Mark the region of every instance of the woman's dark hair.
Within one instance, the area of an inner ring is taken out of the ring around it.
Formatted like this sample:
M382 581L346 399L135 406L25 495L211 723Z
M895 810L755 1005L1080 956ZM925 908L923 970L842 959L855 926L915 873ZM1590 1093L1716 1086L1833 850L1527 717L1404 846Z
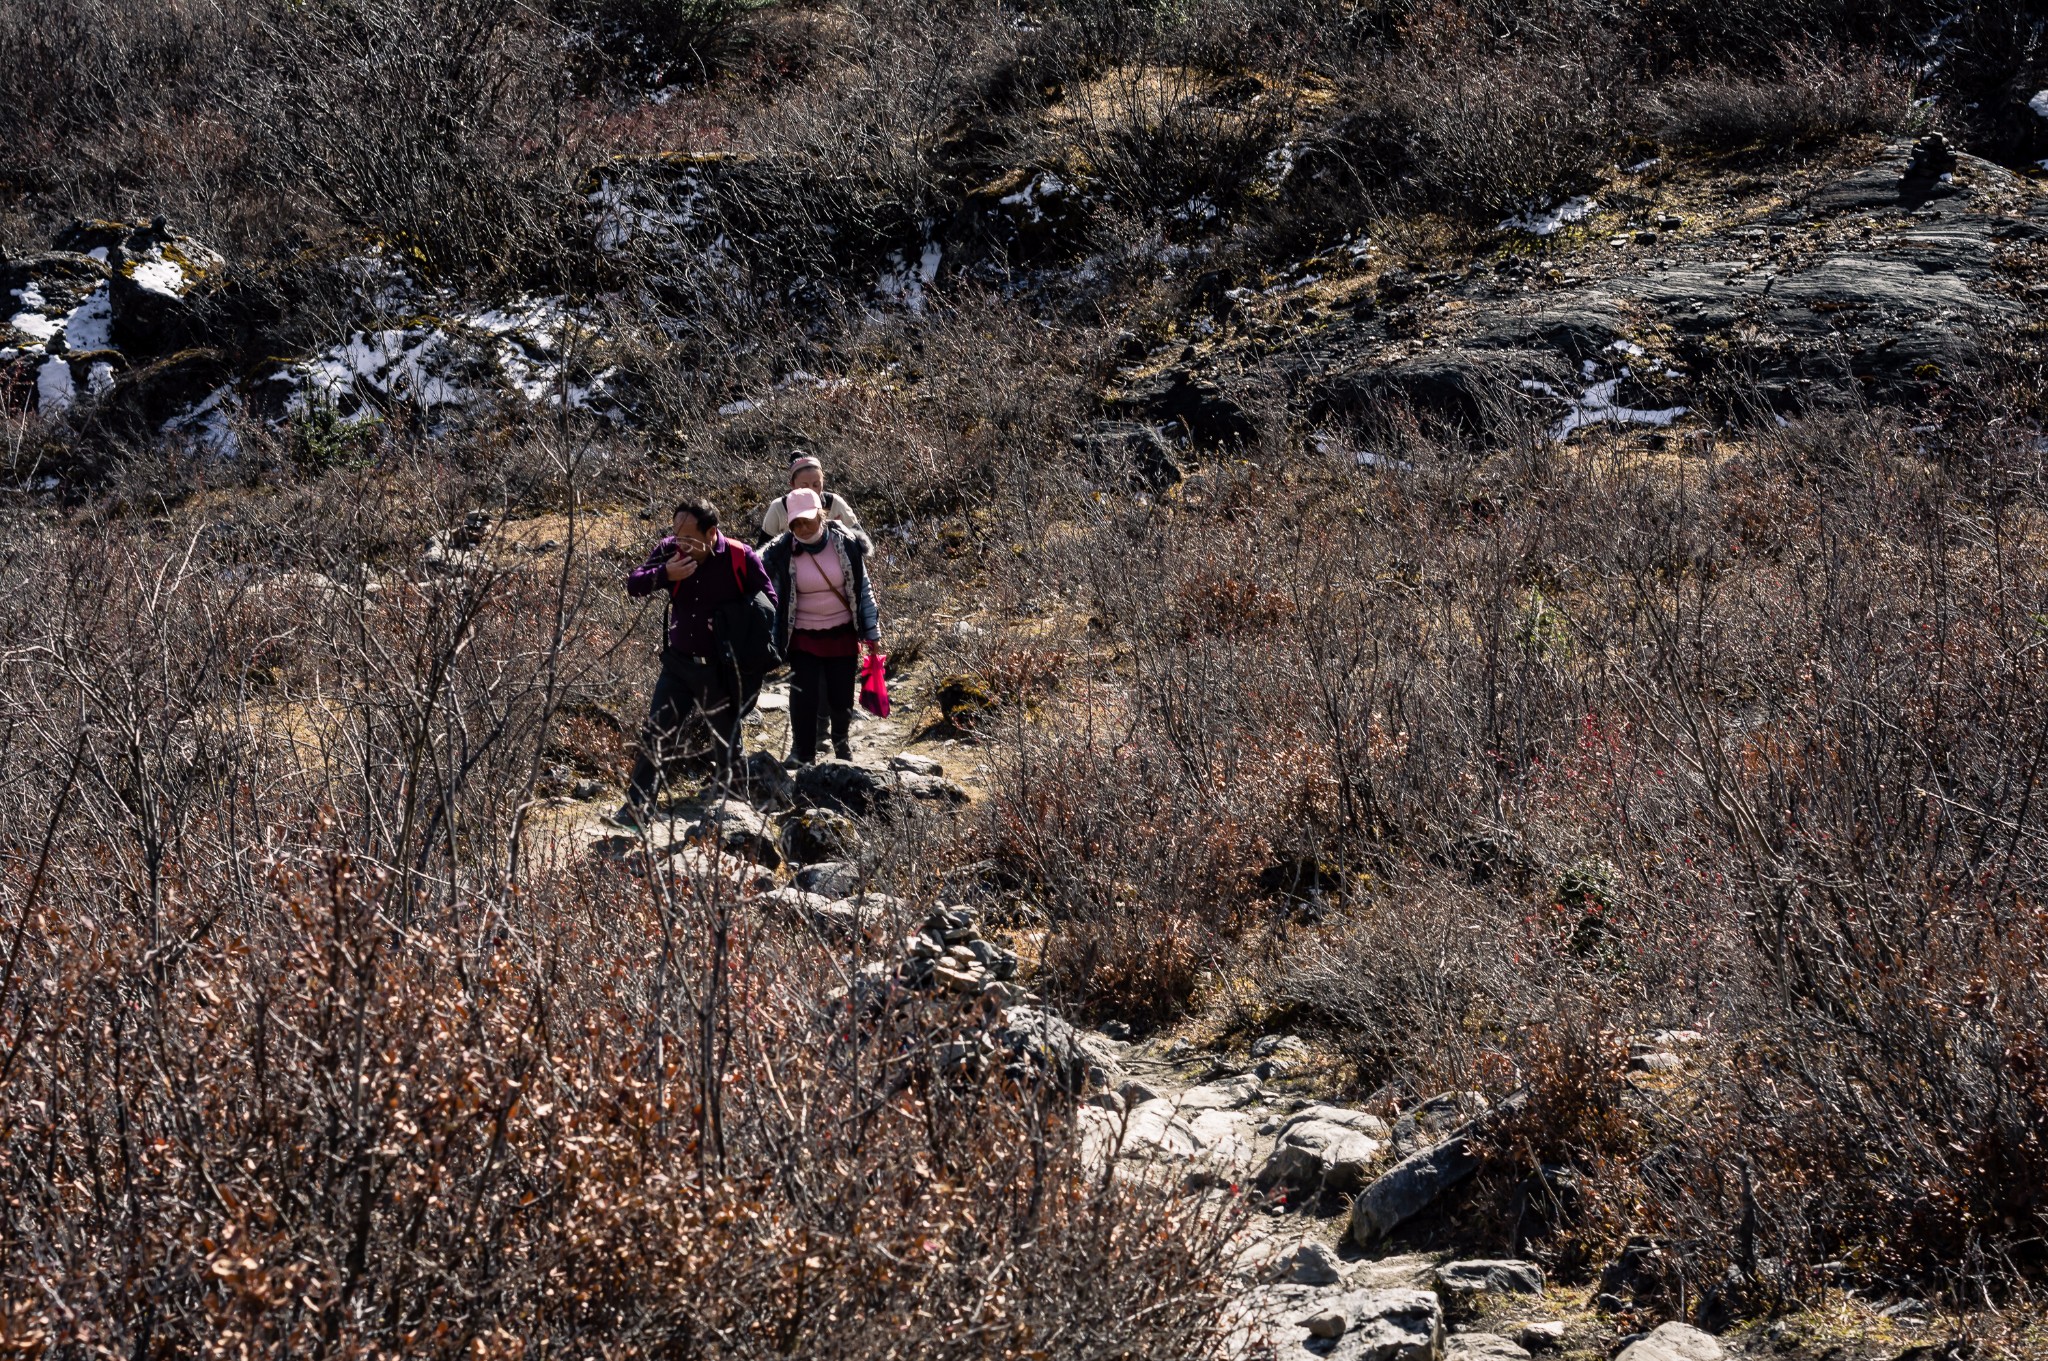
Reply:
M715 530L719 523L719 514L715 506L707 500L700 498L687 498L677 503L673 512L674 516L686 514L692 518L700 532Z

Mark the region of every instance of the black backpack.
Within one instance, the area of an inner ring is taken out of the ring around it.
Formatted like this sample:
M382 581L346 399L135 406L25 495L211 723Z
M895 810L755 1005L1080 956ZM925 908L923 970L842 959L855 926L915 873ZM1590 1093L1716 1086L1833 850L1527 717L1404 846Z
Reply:
M766 593L758 591L718 607L713 616L713 628L727 671L726 679L733 690L739 712L744 713L753 706L764 680L783 660L774 644L776 608ZM745 591L744 545L732 540L728 559L738 586Z

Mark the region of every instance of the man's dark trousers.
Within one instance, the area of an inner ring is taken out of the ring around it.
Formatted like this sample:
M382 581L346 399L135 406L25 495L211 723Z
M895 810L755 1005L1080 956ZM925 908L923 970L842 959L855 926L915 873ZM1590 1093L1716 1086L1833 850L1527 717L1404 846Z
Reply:
M728 685L715 659L668 655L664 657L628 786L628 802L649 807L660 785L663 764L678 757L699 757L708 752L719 766L725 763L738 737Z

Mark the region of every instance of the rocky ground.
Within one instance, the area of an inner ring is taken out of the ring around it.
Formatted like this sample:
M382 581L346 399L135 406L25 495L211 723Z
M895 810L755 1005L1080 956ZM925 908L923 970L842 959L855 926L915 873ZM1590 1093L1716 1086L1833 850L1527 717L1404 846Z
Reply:
M853 762L826 761L788 773L775 758L786 742L786 693L771 686L748 730L755 751L739 797L685 782L647 832L625 835L598 819L612 789L558 802L550 833L556 844L661 874L673 890L728 895L743 912L800 926L848 981L840 996L859 1014L912 1005L930 1017L930 1058L938 1070L1003 1068L1070 1101L1084 1161L1106 1175L1193 1191L1236 1225L1229 1257L1235 1292L1220 1360L1521 1361L1543 1355L1574 1361L1719 1361L1722 1357L1935 1358L1949 1325L1914 1309L1836 1308L1718 1336L1638 1310L1637 1288L1654 1291L1662 1244L1634 1239L1592 1286L1559 1286L1533 1261L1460 1255L1458 1189L1481 1166L1480 1141L1525 1095L1491 1104L1477 1092L1447 1092L1397 1108L1367 1109L1327 1097L1339 1085L1329 1058L1292 1034L1221 1038L1199 1017L1141 1039L1114 1022L1096 1030L1071 1024L1031 988L1031 933L995 928L971 902L912 902L874 889L871 847L905 806L944 812L970 800L977 749L922 726L927 684L907 675L895 717L856 723ZM1682 1069L1716 1061L1711 1034L1678 1029L1634 1039L1628 1081L1647 1100ZM1568 1199L1571 1172L1539 1194Z
M1367 440L1349 454L1362 464L1402 461L1398 410L1424 435L1483 444L1517 421L1539 423L1560 439L1590 425L1680 426L1736 388L1780 414L1861 403L1925 405L2029 340L2048 281L2048 206L2033 181L1934 138L1863 146L1770 176L1649 161L1616 172L1599 194L1506 224L1489 243L1357 241L1253 278L1202 266L1202 253L1181 251L1182 314L1121 333L1122 365L1076 443L1147 488L1172 484L1186 463L1256 442L1271 422L1245 395L1281 391L1290 421ZM11 314L0 331L0 370L19 403L49 411L89 408L112 429L233 452L236 420L361 419L394 402L449 415L493 396L588 410L629 423L635 376L615 366L602 312L555 297L476 305L421 289L375 255L352 263L358 302L385 320L328 349L282 358L266 350L278 300L257 295L212 249L161 222L77 224L39 254L0 262ZM862 286L878 309L919 310L924 290L981 275L983 253L1015 250L1058 225L1001 211L976 228L976 245L935 243L911 273ZM599 216L599 241L662 229L683 249L707 228L698 210L728 181L693 163L687 174L639 183L630 220ZM1004 288L1027 297L1079 285L1096 266L1088 260L1008 278ZM729 400L716 416L739 422L783 392ZM795 372L784 388L829 392L849 376Z
M1361 466L1398 462L1399 431L1385 424L1389 410L1410 412L1427 435L1480 445L1524 421L1563 439L1592 424L1679 427L1729 385L1782 414L1863 403L1924 405L2030 335L2046 285L2048 206L2033 182L1933 139L1892 145L1781 177L1674 175L1657 160L1620 174L1605 193L1540 222L1513 224L1495 249L1462 259L1438 249L1358 247L1305 261L1273 282L1206 275L1193 290L1198 305L1185 347L1157 349L1128 369L1096 437L1145 441L1140 425L1162 426L1212 449L1246 441L1253 418L1228 393L1261 380L1280 386L1310 425L1380 431L1388 445L1351 451Z

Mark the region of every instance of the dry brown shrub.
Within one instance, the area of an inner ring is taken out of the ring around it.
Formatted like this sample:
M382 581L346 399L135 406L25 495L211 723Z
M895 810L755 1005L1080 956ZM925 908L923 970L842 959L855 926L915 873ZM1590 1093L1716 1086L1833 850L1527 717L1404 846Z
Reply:
M1680 145L1717 152L1752 151L1779 152L1831 142L1859 134L1898 131L1912 125L1914 85L1910 73L1898 63L1875 53L1811 43L1782 48L1777 54L1775 74L1758 76L1734 70L1677 79L1660 88L1654 100L1664 119L1664 135Z
M380 563L381 589L368 592L303 570L355 542L348 525L370 499L301 508L296 572L283 573L143 526L9 541L0 563L28 588L0 611L0 736L10 757L0 787L0 1308L11 1343L75 1356L304 1351L449 1355L600 1345L620 1355L1123 1356L1196 1353L1210 1343L1229 1216L1109 1183L1079 1158L1066 1098L1025 1069L955 1073L935 1046L987 1024L978 1010L888 992L843 954L717 889L551 844L530 822L561 712L588 703L623 634L614 571L572 552L534 562L504 553L465 577L423 578Z

